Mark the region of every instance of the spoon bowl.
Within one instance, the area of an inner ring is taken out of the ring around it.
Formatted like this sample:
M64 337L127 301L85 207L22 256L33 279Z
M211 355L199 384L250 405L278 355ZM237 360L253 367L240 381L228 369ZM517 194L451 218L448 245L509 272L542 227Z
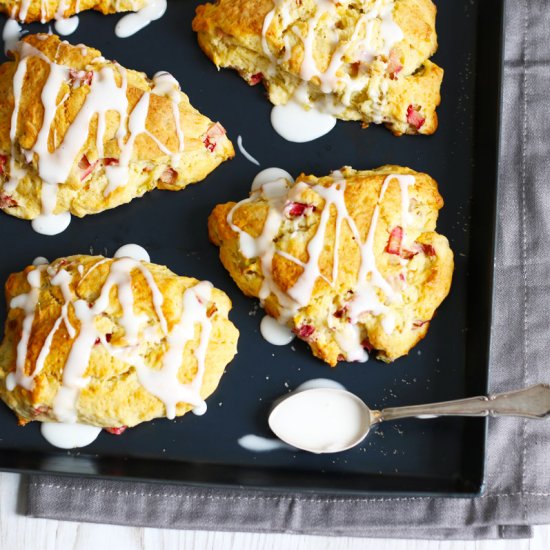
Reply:
M357 445L365 438L371 427L371 411L358 396L345 390L332 388L314 388L291 393L278 401L269 415L268 422L271 429L279 439L294 447L317 454L341 452Z
M359 444L367 435L372 425L380 422L410 417L428 419L440 416L517 416L529 418L543 418L550 415L550 386L546 384L539 384L524 389L488 396L481 396L436 403L372 410L356 395L343 389L325 387L297 390L277 400L269 415L268 422L271 429L279 439L296 448L318 454L339 452L347 450Z

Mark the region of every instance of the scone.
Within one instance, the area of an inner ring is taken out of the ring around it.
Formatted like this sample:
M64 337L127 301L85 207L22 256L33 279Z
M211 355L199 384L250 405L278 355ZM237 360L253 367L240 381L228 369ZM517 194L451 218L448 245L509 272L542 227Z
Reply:
M6 298L9 309L3 342L0 347L0 396L17 415L21 425L33 420L45 421L74 422L108 428L130 427L155 418L181 416L194 407L200 407L217 386L226 366L235 355L238 331L228 319L231 303L226 294L204 281L178 276L165 267L128 258L112 259L95 256L78 255L59 259L50 264L27 267L23 272L12 274L6 284Z
M360 2L324 0L219 0L214 4L199 5L193 24L201 48L217 66L235 68L250 85L263 81L272 103L279 105L287 103L292 98L304 106L316 108L344 120L361 120L364 125L384 123L394 134L432 134L437 128L436 108L440 102L440 92L443 70L428 59L438 47L435 26L436 8L431 0L364 0Z
M0 65L0 207L8 214L27 219L69 212L79 217L99 212L128 202L154 188L180 190L190 183L202 180L222 162L235 154L222 126L194 109L174 78L167 73L158 73L151 81L142 73L126 69L115 62L105 60L97 50L84 46L72 46L53 35L39 34L24 37L17 45L13 60Z
M397 166L385 166L371 171L357 171L348 167L321 178L301 174L295 183L283 178L267 183L251 192L250 197L240 202L218 205L209 217L209 233L211 241L220 247L220 260L245 295L259 298L267 313L292 328L296 335L307 342L316 356L333 366L339 361L367 361L369 351L375 350L378 358L388 363L406 354L425 335L435 311L449 292L453 269L453 256L446 238L435 232L438 210L444 205L436 183L430 176Z
M25 23L38 22L46 23L54 19L68 18L80 12L92 9L100 12L104 14L110 14L120 12L137 11L151 4L151 0L0 0L0 12L20 21Z

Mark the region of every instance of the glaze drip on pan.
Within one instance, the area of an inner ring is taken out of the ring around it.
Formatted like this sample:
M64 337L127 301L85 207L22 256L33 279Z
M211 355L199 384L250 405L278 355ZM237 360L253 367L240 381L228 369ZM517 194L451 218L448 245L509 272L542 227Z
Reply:
M131 11L136 13L147 24L147 15L152 20L162 16L166 8L166 0L57 0L45 2L44 0L4 0L0 6L0 10L13 19L25 23L37 22L46 23L53 20L60 22L66 21L80 12L92 9L106 14ZM159 17L150 17L154 11Z

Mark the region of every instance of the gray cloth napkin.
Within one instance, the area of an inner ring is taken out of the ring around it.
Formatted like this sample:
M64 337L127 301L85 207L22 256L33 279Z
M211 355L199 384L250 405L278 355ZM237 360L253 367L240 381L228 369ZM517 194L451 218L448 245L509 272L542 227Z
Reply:
M299 533L331 535L431 538L513 538L530 536L532 524L550 523L550 470L547 466L550 453L550 431L547 423L504 418L490 420L486 485L485 495L477 498L441 498L419 497L383 498L328 498L321 495L280 494L248 490L199 489L179 486L47 476L30 477L28 484L28 515L67 520L176 528ZM546 361L550 358L549 318L550 306L550 126L550 6L546 0L513 0L507 3L505 75L501 162L501 187L498 217L498 240L491 376L491 392L498 392L550 380Z

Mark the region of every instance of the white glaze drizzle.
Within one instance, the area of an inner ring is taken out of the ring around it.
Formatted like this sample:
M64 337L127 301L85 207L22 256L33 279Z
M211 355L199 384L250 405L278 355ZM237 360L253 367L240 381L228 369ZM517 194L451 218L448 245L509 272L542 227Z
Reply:
M19 20L23 22L26 18L31 2L31 0L21 0L18 16ZM41 20L43 17L43 11L41 14ZM43 7L41 3L41 11Z
M338 275L341 226L346 223L360 251L360 267L353 295L345 306L351 323L336 327L335 338L349 361L365 362L369 357L362 345L363 336L358 324L366 312L379 317L385 331L391 334L395 327L395 317L387 304L402 302L401 293L393 288L378 269L374 252L374 241L380 208L390 183L397 180L401 195L401 219L404 236L410 220L408 187L416 182L413 175L390 174L383 181L364 242L355 221L348 211L345 199L346 181L340 172L333 172L334 182L329 186L315 185L311 186L304 182L299 182L293 185L287 179L280 179L254 187L249 198L238 203L228 212L227 221L233 231L239 235L239 246L241 254L247 258L258 258L261 264L263 279L258 296L262 302L272 293L277 299L279 304L278 322L288 324L299 309L310 302L316 282L321 279L333 287L336 283ZM315 233L307 245L308 260L304 262L283 251L277 249L276 238L286 217L284 212L289 203L300 202L305 191L313 191L324 200ZM269 206L261 235L254 238L233 222L234 214L242 205L264 199ZM276 253L304 268L295 283L284 292L272 277L272 263ZM321 273L319 261L325 245L326 233L333 207L336 212L335 237L331 280Z
M133 0L131 2L131 9L137 12L123 16L115 28L115 33L118 37L123 38L133 35L153 21L162 17L167 9L167 4L166 0L145 0L138 9L140 3ZM69 18L64 17L65 12L70 6L67 0L59 0L56 11L53 16L55 20L55 28L58 33L62 35L67 35L73 33L76 29L78 25L78 17L74 16ZM26 19L30 5L32 0L20 0L19 7L15 6L11 16L12 19L19 19L22 23ZM40 0L40 21L44 24L50 16L47 4L47 0ZM115 6L115 11L121 11L123 6L119 0L117 0ZM76 0L75 5L75 13L80 13L80 0Z
M205 414L207 411L207 404L204 402L200 404L191 409L191 412L197 416L201 416Z
M138 261L150 262L150 258L149 254L146 249L136 244L127 244L120 247L114 254L114 258L120 258L124 257L131 258Z
M168 348L163 357L162 367L159 371L148 367L140 356L123 356L124 359L135 367L141 384L152 394L159 398L165 405L167 418L172 419L176 414L176 405L181 402L188 403L200 409L204 402L200 395L200 391L204 374L206 351L211 330L211 324L208 318L205 305L209 300L212 287L210 283L203 281L191 288L186 290L183 296L183 308L182 315L179 321L166 336ZM194 353L197 363L197 372L192 382L188 384L181 383L177 377L184 348L188 341L194 339L195 323L201 324L200 342ZM109 345L112 353L116 356L119 352Z
M15 372L9 373L6 380L6 388L11 391L17 384L27 390L32 390L34 383L34 374L29 376L25 374L25 364L27 356L28 344L35 315L36 307L38 303L41 281L41 276L45 269L45 265L41 265L27 274L27 281L30 287L30 292L16 296L12 299L9 305L10 309L17 308L21 308L25 315L22 324L22 329L21 336L17 345L16 368Z
M304 382L295 388L294 392L304 391L309 389L326 388L330 388L337 389L346 390L345 386L338 382L334 380L325 378L314 378L316 379L311 379Z
M107 112L118 112L119 120L116 135L120 151L118 163L105 163L104 169L107 180L104 192L106 196L127 183L136 137L143 133L149 136L164 154L169 155L173 166L178 164L184 147L184 137L180 120L179 103L181 99L179 84L169 73L156 73L152 83L152 90L143 94L128 117L127 81L126 70L117 64L88 72L78 72L71 68L54 62L28 43L19 42L17 46L20 58L13 80L14 107L12 113L10 130L11 150L8 181L4 185L5 191L9 193L15 190L19 182L26 174L26 169L18 167L15 161L17 155L16 137L23 86L29 58L38 57L49 65L49 73L41 93L41 100L44 110L43 120L35 143L30 149L21 151L28 164L35 158L38 174L43 181L41 192L42 213L33 222L33 227L37 232L49 235L57 234L65 229L71 221L69 212L55 213L59 185L66 182L80 157L80 153L88 137L90 121L97 114L97 130L95 138L99 159L103 159ZM89 79L89 91L79 111L67 130L62 141L51 151L48 144L56 114L68 96L69 92L58 102L59 91L65 82L75 87L81 86L79 78ZM179 143L177 151L171 151L145 127L151 93L169 98L171 102L175 128Z
M211 329L211 322L207 313L212 287L211 283L203 281L184 291L182 297L182 315L170 330L162 310L164 298L148 268L139 261L125 256L112 261L107 277L95 302L91 304L73 295L69 286L72 281L71 275L62 267L57 270L53 267L41 264L26 275L31 290L12 299L9 307L23 309L25 315L22 324L22 333L17 347L16 370L7 376L6 385L10 392L18 385L28 390L34 388L34 379L43 368L49 354L54 336L63 322L72 341L71 348L63 369L62 384L53 400L53 411L58 422L73 424L77 421L77 404L80 392L89 382L86 372L94 345L100 343L110 355L120 359L135 367L140 382L148 392L157 397L165 404L167 417L175 417L177 403L187 403L193 406L195 414L203 414L206 410L204 401L200 395L205 368L206 355ZM139 353L139 334L146 331L147 318L135 312L131 272L139 270L147 282L154 307L166 345L160 370L151 368ZM60 288L64 301L61 311L38 354L34 369L30 375L25 374L28 344L37 307L42 274L50 277L49 283ZM95 320L108 309L111 290L115 287L122 312L117 324L124 328L126 344L113 346L95 326ZM194 340L197 324L200 328L199 342L194 351L197 368L194 378L188 383L179 382L178 376L186 343ZM109 260L101 258L86 273L74 282L78 284L95 268ZM78 332L70 323L68 313L70 305L74 316L79 322Z
M179 109L179 105L181 101L180 84L168 71L158 71L153 77L153 88L151 93L157 95L166 97L170 99L172 103L172 109L176 132L178 139L178 148L177 152L167 151L171 156L173 166L178 165L181 154L184 150L184 134L181 125ZM147 135L157 141L155 137L147 131Z
M248 160L252 163L258 166L260 166L260 165L259 161L255 158L244 148L241 135L238 135L237 141L238 147L242 155Z
M56 32L60 35L66 36L71 34L75 32L79 24L79 20L78 16L71 16L73 17L60 19L56 21L54 25Z
M275 167L269 167L259 172L254 178L251 187L251 191L255 191L259 188L268 183L278 180L286 180L290 183L294 183L293 177L286 171L282 169Z
M65 19L65 12L69 6L67 4L67 0L59 0L57 9L54 16L57 22L59 20Z
M38 256L33 260L32 265L37 266L42 265L49 264L49 262L46 258L42 256Z
M4 44L4 52L7 54L8 51L13 50L20 37L21 33L23 32L20 24L14 19L7 19L5 23L3 28L2 37Z
M268 438L251 434L246 434L238 439L238 445L250 452L267 452L281 449L288 450L294 450L296 449L276 438Z
M118 188L127 184L129 179L129 165L135 142L137 136L146 131L145 126L148 114L150 94L146 92L141 97L133 109L128 120L128 127L129 135L128 139L121 149L118 164L105 166L105 172L107 177L108 183L104 191L105 198Z
M350 38L342 42L337 36L335 49L331 56L327 69L322 72L318 67L314 58L315 31L321 19L326 16L330 18L338 18L336 7L333 0L316 0L316 10L308 22L308 27L305 36L298 35L303 44L303 56L300 68L300 78L307 82L316 76L320 81L321 91L326 94L333 92L340 86L349 82L352 78L344 71L339 71L343 64L343 59L346 54L351 54L353 61L371 61L376 57L383 55L388 56L392 47L403 39L403 33L393 19L394 0L377 0L369 7L365 1L362 7L364 12L358 19ZM289 0L279 0L273 9L265 16L262 34L262 42L264 53L273 64L282 62L272 54L267 42L267 33L276 13L281 12L283 21L288 18L288 8ZM362 38L360 30L364 30Z
M262 31L262 46L264 54L269 59L268 76L275 74L275 65L287 62L291 56L290 32L295 34L302 43L303 53L299 74L303 82L294 92L285 109L282 105L274 106L271 118L274 128L281 136L290 141L302 142L316 139L331 130L331 117L350 105L353 94L369 86L369 95L376 123L382 120L387 91L387 81L380 77L385 71L389 61L381 61L381 56L389 57L391 48L403 39L403 32L393 19L394 0L376 0L372 2L361 1L362 11L349 38L344 39L335 28L339 17L334 0L315 0L316 8L307 23L307 30L303 36L293 28L288 28L290 0L277 0L273 8L264 19ZM328 31L332 29L334 48L327 67L324 71L320 70L314 57L316 30L320 22L325 18L329 18ZM285 51L281 57L276 57L270 49L267 38L270 27L276 15L280 16L282 22ZM319 81L319 89L326 96L312 101L306 84L314 78ZM345 68L344 56L352 59L348 63L360 63L358 74L354 78ZM344 105L339 107L332 95L336 93L341 94L340 102ZM380 67L374 70L372 64L376 59ZM311 115L308 110L318 111L319 116ZM304 132L304 124L313 127ZM299 125L295 120L298 115L301 121Z
M105 258L103 259L98 261L93 264L82 276L80 280L80 283L82 283L86 277L90 275L94 270L105 263L109 262L109 258ZM79 266L79 268L81 267L83 266ZM80 273L80 268L79 271Z
M45 210L44 212L31 221L31 225L34 231L40 234L51 236L62 233L70 224L71 220L71 214L68 212L64 212L57 214L48 213ZM50 197L53 191L48 184L44 184L42 191L46 190L50 191ZM46 193L42 193L42 198Z
M289 344L295 337L295 335L290 328L268 315L264 315L260 324L260 330L261 334L266 341L274 345L281 346Z
M270 118L273 129L282 137L288 141L296 143L302 143L311 141L317 139L330 132L336 124L336 118L331 114L327 114L316 108L312 107L307 108L300 102L296 100L296 97L292 97L286 104L274 106L271 111L271 116Z
M284 218L283 210L286 203L286 196L290 183L284 179L279 179L272 182L266 183L251 193L251 197L238 203L229 211L227 219L228 223L233 230L238 233L241 253L247 258L259 258L264 276L258 297L263 302L271 293L276 296L282 309L280 315L281 321L286 322L297 306L293 300L275 284L272 275L272 262L276 251L274 242ZM262 232L257 238L253 238L233 223L233 214L239 207L261 197L268 200L270 205Z
M70 17L66 18L64 14L68 7L66 0L59 0L58 7L54 16L55 20L54 26L57 33L61 35L69 35L75 32L78 27L79 23L79 19L77 15ZM78 14L78 9L76 11Z
M14 107L12 113L10 127L10 136L11 148L9 172L9 180L4 183L4 190L9 193L14 191L20 179L26 175L26 171L18 167L15 162L16 148L15 149L17 125L19 113L20 100L22 92L22 88L27 68L28 57L23 57L20 61L13 78Z
M70 287L70 283L72 279L71 275L65 269L60 269L50 280L51 284L60 288L64 301L61 311L61 317L64 323L70 338L74 338L76 333L75 329L72 325L69 319L68 312L69 305L72 300L72 296Z
M92 443L98 437L103 428L93 426L74 423L48 422L43 422L41 426L41 435L52 445L59 448L66 449L78 448L86 446Z
M118 38L126 38L134 34L151 23L153 21L157 20L163 16L167 8L167 0L148 0L142 8L135 13L131 13L124 16L120 19L115 28L115 33Z

